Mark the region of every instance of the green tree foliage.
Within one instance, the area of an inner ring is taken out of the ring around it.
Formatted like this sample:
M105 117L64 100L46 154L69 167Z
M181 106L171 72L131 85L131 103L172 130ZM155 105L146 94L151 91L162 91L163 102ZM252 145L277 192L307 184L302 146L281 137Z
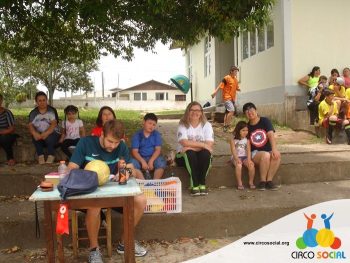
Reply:
M25 102L27 98L27 94L25 92L21 92L17 94L15 98L16 102L19 103Z
M98 58L102 54L110 53L129 60L133 57L133 48L137 47L146 50L152 49L159 40L165 43L172 41L179 43L184 47L196 43L200 37L207 33L222 40L227 40L242 30L255 26L262 25L267 19L274 0L125 0L121 1L95 0L26 0L18 1L2 0L0 4L0 48L4 49L14 57L20 60L28 56L49 61L70 61L75 63Z
M49 101L52 106L54 92L57 90L68 92L66 91L76 92L82 90L85 92L92 91L93 87L93 84L89 75L89 73L98 69L96 62L94 60L90 61L86 61L81 64L77 64L69 62L57 62L47 61L46 63L36 58L29 58L24 64L24 71L27 72L27 76L31 78L45 86L48 90L49 94Z
M0 54L0 93L3 94L6 106L8 108L9 104L15 101L16 97L19 93L25 93L29 95L33 90L36 90L36 84L33 80L26 77L22 70L23 68L23 64L13 59L8 55L5 55L2 51Z

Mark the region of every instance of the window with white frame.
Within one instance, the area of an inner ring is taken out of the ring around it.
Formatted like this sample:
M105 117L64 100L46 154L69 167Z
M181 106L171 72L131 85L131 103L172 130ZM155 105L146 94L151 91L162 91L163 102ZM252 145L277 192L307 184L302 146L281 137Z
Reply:
M205 77L210 75L211 69L211 52L212 40L211 36L207 36L205 37L204 46L204 75Z
M274 46L274 27L272 22L271 22L261 28L258 28L250 32L245 31L241 33L242 59L242 60L246 59L257 54L266 50Z
M186 101L186 95L175 95L175 101Z
M257 30L258 38L258 52L261 52L265 50L265 31L263 29L259 29Z
M158 92L154 95L156 95L156 100L164 100L165 96L165 94L164 93L160 93Z
M249 57L249 43L248 32L246 31L242 33L242 58L243 60Z
M134 93L134 100L136 101L140 101L141 99L141 93Z
M272 22L268 24L267 24L266 28L267 34L267 48L273 47L274 45L274 26Z
M256 32L254 31L255 32L250 32L249 37L250 35L250 56L252 56L256 54L257 53L256 38Z
M147 101L147 94L148 93L144 92L142 94L142 101Z

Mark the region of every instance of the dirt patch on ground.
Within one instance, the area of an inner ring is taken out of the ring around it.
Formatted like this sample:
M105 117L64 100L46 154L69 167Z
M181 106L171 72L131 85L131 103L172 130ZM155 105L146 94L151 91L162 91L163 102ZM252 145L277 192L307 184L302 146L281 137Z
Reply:
M173 263L180 262L204 255L218 249L236 240L238 238L233 237L218 239L190 238L184 237L172 242L156 240L147 241L141 243L148 249L148 253L145 257L137 258L136 262L141 263L149 263L153 262L166 263ZM46 253L46 249L22 249L16 246L14 247L0 250L0 262L14 263L23 262L27 263L32 262L38 263L41 262L47 262ZM80 249L79 254L79 258L73 258L72 248L65 248L65 258L66 262L87 262L88 254L88 249ZM114 250L110 259L106 257L106 251L105 247L102 247L102 252L104 256L104 262L115 262L119 263L124 262L123 257Z

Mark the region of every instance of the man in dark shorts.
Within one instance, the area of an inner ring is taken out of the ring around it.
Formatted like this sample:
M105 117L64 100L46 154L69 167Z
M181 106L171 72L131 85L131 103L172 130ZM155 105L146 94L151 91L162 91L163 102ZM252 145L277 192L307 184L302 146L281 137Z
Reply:
M274 129L271 122L268 118L259 116L256 110L256 106L250 102L243 105L243 111L248 119L248 123L249 137L251 144L251 149L252 159L255 165L259 166L260 176L260 182L257 188L259 190L278 190L278 188L272 181L280 165L281 159L281 155L277 148L276 141L274 135L275 130Z
M229 128L231 124L235 111L236 92L241 90L240 89L238 84L237 75L239 70L236 66L232 66L228 75L226 75L220 83L212 94L212 98L214 98L219 90L220 89L222 89L222 98L224 102L225 108L224 126L223 128L224 132L228 131Z
M131 169L131 176L135 176L136 172L131 162L131 159L128 148L122 139L124 135L124 126L120 121L114 120L110 120L104 124L102 133L100 137L92 136L81 138L71 158L68 166L70 169L83 168L89 161L96 160L101 160L106 162L110 167L111 172L113 173L117 163L122 158L126 161L127 165L126 167ZM98 243L98 234L100 226L100 212L101 208L88 208L86 216L86 228L87 228L90 245L89 263L99 263L103 262ZM145 195L141 194L134 197L134 225L136 226L142 217L146 203ZM138 242L135 242L135 256L144 256L147 254L147 250L141 246ZM121 254L124 253L124 246L122 242L117 245L117 252Z

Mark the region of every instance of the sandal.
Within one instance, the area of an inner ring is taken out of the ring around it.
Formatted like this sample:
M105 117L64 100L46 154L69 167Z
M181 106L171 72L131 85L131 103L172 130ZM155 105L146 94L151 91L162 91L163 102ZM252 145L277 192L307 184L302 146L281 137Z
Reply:
M256 187L253 183L252 185L249 185L249 188L252 190L256 189Z
M244 190L245 189L243 185L238 185L237 188L237 190Z

